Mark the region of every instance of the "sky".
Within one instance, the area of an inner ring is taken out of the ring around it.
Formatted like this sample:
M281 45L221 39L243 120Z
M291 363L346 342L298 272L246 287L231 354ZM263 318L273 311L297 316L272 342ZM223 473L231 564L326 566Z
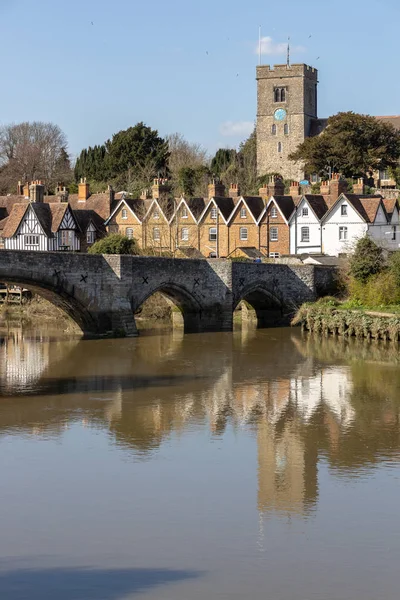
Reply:
M319 118L347 110L374 115L400 114L400 83L398 59L398 36L400 21L400 3L396 0L337 0L333 3L325 0L250 0L246 2L234 0L167 0L140 1L131 0L0 0L0 18L3 55L1 70L0 124L37 120L56 122L68 137L70 154L76 155L86 146L102 143L120 130L142 121L163 135L179 131L191 142L199 143L211 153L220 147L235 147L251 133L256 117L256 92L255 69L258 62L258 38L260 25L262 29L262 64L286 63L286 43L291 36L291 62L304 62L319 69Z

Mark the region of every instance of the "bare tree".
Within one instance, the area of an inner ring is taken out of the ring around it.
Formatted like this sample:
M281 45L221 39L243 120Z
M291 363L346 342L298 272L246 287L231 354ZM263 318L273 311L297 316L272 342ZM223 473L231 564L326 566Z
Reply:
M14 185L17 180L28 181L43 179L48 189L52 189L61 175L63 179L69 174L70 168L69 157L66 150L67 146L67 140L65 135L58 126L52 123L36 122L24 122L19 124L9 124L0 128L0 159L1 175L8 181L14 180Z
M181 133L173 133L166 137L170 154L169 159L169 170L173 176L177 175L180 170L185 167L197 168L206 165L208 162L208 156L206 150L199 144L187 142Z

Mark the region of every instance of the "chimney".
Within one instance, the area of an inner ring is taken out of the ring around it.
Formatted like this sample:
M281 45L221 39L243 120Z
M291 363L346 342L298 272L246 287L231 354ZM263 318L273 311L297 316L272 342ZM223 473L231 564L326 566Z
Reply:
M323 195L329 195L330 193L330 186L329 181L321 181L320 188L320 194Z
M269 194L268 187L265 183L263 186L264 187L259 188L259 196L260 196L265 199L269 199Z
M141 200L145 200L151 198L151 195L149 189L146 189L142 190L140 197Z
M342 193L347 193L347 181L341 178L340 174L336 173L332 173L332 178L330 182L330 194L332 201L336 201Z
M281 178L280 177L272 176L268 184L268 190L269 196L283 196L284 194L284 184Z
M115 193L112 186L110 185L108 185L108 189L110 205L111 205L113 201L114 203Z
M231 183L228 194L230 198L235 199L239 197L240 195L240 189L238 184Z
M25 198L29 198L30 197L29 184L27 181L23 187L23 194Z
M29 194L30 202L35 203L42 203L44 200L44 194L45 188L42 182L43 181L35 180L29 187Z
M86 178L82 179L78 185L78 201L86 201L89 197L90 196L89 185L86 180Z
M17 195L24 195L24 185L20 182L22 181L18 181L17 188Z
M299 182L297 182L293 181L290 186L289 193L290 196L297 198L301 195Z
M214 197L224 197L225 195L225 186L220 182L213 180L208 186L208 199L210 199Z
M364 195L365 193L365 187L363 178L359 178L357 181L357 183L353 184L353 193L357 195Z
M156 178L153 183L152 190L152 198L157 200L164 201L168 199L170 195L170 187L167 179Z

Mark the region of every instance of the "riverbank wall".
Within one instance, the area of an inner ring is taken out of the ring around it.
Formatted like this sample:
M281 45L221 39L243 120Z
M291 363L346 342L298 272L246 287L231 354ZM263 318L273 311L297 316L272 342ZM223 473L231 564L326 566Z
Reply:
M299 325L304 329L310 332L325 335L343 336L399 342L400 338L400 315L380 313L365 312L360 310L346 310L336 306L332 306L318 302L311 304L305 304L301 306L296 315L292 321L292 325Z

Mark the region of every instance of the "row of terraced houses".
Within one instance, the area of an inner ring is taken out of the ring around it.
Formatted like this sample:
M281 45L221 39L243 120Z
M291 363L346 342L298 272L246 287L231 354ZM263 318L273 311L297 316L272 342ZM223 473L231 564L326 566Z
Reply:
M347 192L347 182L335 173L331 180L322 183L320 195L302 194L298 183L293 182L287 195L281 179L273 179L259 190L259 196L242 196L237 184L232 184L226 196L223 184L210 183L207 198L172 198L167 180L155 180L150 194L144 193L140 199L131 199L123 192L115 194L111 188L105 193L91 195L87 181L81 181L77 194L68 194L65 188L59 187L55 196L44 196L44 185L39 181L23 186L19 183L17 195L0 197L0 244L4 249L85 251L98 239L110 233L117 232L136 240L139 247L161 253L172 252L175 256L192 257L233 257L237 256L279 258L286 255L317 254L336 256L347 253L360 237L368 235L381 246L391 250L399 249L399 204L396 198L366 195L362 179L358 181L351 194Z

